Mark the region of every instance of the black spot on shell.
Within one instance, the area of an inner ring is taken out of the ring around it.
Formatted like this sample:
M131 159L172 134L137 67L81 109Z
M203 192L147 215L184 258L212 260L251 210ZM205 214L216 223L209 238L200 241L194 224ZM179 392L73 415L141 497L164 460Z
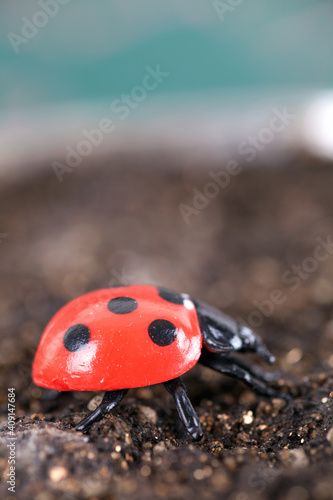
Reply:
M149 324L148 331L149 335L151 339L156 345L161 346L167 346L173 343L177 336L177 331L175 325L169 321L164 319L158 319Z
M65 333L63 339L63 343L66 349L71 352L76 352L82 350L89 343L90 337L90 330L86 325L82 324L77 324L70 327Z
M184 300L182 296L169 290L162 288L160 288L159 291L159 296L166 301L174 304L183 305Z
M110 312L117 314L127 314L133 312L138 306L138 304L136 300L132 298L128 297L117 297L112 299L111 299L108 304L108 308Z

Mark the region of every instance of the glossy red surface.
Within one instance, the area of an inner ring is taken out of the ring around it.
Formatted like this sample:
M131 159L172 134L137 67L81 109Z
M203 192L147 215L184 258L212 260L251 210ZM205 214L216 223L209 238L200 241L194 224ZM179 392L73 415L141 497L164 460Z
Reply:
M181 375L194 366L200 357L202 342L202 336L195 308L192 302L188 299L182 304L175 304L167 301L159 296L159 291L155 286L141 285L96 290L75 299L63 307L53 318L47 326L42 336L33 365L33 379L36 385L62 391L75 390L113 390L144 386L163 382ZM177 332L176 338L170 345L162 346L156 345L151 339L148 333L148 326L156 319L168 320L175 325ZM77 324L86 325L90 331L90 340L84 347L76 352L70 352L64 345L64 336L69 327ZM118 297L129 297L135 299L138 303L136 310L126 314L115 314L108 309L109 300Z

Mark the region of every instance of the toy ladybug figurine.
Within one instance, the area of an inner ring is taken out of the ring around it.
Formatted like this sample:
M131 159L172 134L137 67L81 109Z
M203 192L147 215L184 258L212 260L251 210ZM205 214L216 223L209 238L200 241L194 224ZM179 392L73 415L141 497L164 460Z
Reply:
M234 357L233 352L256 352L262 360L273 363L275 359L256 334L216 309L198 300L193 300L186 294L177 294L165 289L147 285L132 285L93 291L73 300L62 308L47 325L40 342L33 365L33 381L40 386L61 391L77 391L106 390L104 397L98 408L78 424L76 429L85 432L118 404L129 389L163 383L175 401L180 418L193 439L199 440L203 434L198 417L190 401L180 376L188 371L198 362L220 372L240 379L265 396L285 398L289 396L265 385L273 376Z

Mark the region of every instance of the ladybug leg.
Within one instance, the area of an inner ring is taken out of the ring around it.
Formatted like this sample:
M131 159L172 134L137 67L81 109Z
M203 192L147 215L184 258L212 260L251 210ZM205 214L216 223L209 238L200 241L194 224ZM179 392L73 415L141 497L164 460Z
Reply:
M241 368L248 372L256 378L265 382L271 382L276 380L280 378L283 372L279 371L266 371L262 370L259 366L254 363L250 363L230 355L229 354L228 359L233 361L237 365Z
M197 441L201 439L203 435L200 422L198 417L195 411L187 394L185 386L180 377L164 382L165 387L172 396L175 402L179 416L187 430L193 439Z
M239 328L239 335L242 341L242 346L239 352L254 352L264 361L272 365L275 361L275 357L268 349L263 342L261 338L250 329L248 327L238 324Z
M85 432L96 422L101 420L105 414L110 412L123 398L129 390L125 389L123 390L109 391L105 392L105 394L101 403L92 413L85 418L76 426L76 430L79 431Z
M224 356L219 353L213 353L203 348L199 362L206 366L222 373L241 380L252 388L258 393L273 398L282 398L286 400L290 400L290 396L271 387L267 386L263 380L259 380L247 367L242 366L232 358L228 356Z

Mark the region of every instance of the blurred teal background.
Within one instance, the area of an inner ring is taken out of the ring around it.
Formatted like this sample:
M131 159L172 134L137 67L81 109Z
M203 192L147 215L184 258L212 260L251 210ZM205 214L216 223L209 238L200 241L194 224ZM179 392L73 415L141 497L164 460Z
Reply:
M170 72L170 77L157 89L156 93L203 91L254 87L277 87L318 88L331 86L333 81L332 49L333 45L333 5L331 0L291 0L279 2L273 0L231 1L223 17L223 4L228 5L228 1L216 2L199 0L183 1L169 1L135 0L113 1L71 0L61 4L55 0L24 1L9 0L1 2L0 26L2 34L0 44L1 72L1 111L18 106L101 99L108 99L130 90L144 76L145 66L159 64L162 70ZM22 29L29 24L26 20L41 25L29 39L22 35ZM47 10L48 3L54 17L49 16L47 21L36 13ZM22 36L26 41L16 39L14 35Z
M94 149L93 154L105 154L130 147L144 149L201 148L225 159L235 156L232 148L250 133L266 126L267 117L274 107L288 106L301 122L308 111L304 109L319 97L319 107L315 104L305 126L294 123L285 136L279 136L276 149L266 148L265 153L276 159L275 150L312 141L316 150L331 158L333 154L332 132L327 133L333 126L333 96L320 95L332 89L333 0L290 0L286 1L262 0L163 0L158 2L151 0L98 1L84 0L5 0L0 3L0 150L0 181L4 176L22 178L21 171L32 173L38 164L46 164L63 157L68 146L75 147L82 138L82 129L93 129L103 117L113 118L111 107L113 100L131 93L143 80L148 68L158 68L169 75L131 113L128 119L118 121L115 132L104 140L102 146ZM28 163L33 166L22 169Z

